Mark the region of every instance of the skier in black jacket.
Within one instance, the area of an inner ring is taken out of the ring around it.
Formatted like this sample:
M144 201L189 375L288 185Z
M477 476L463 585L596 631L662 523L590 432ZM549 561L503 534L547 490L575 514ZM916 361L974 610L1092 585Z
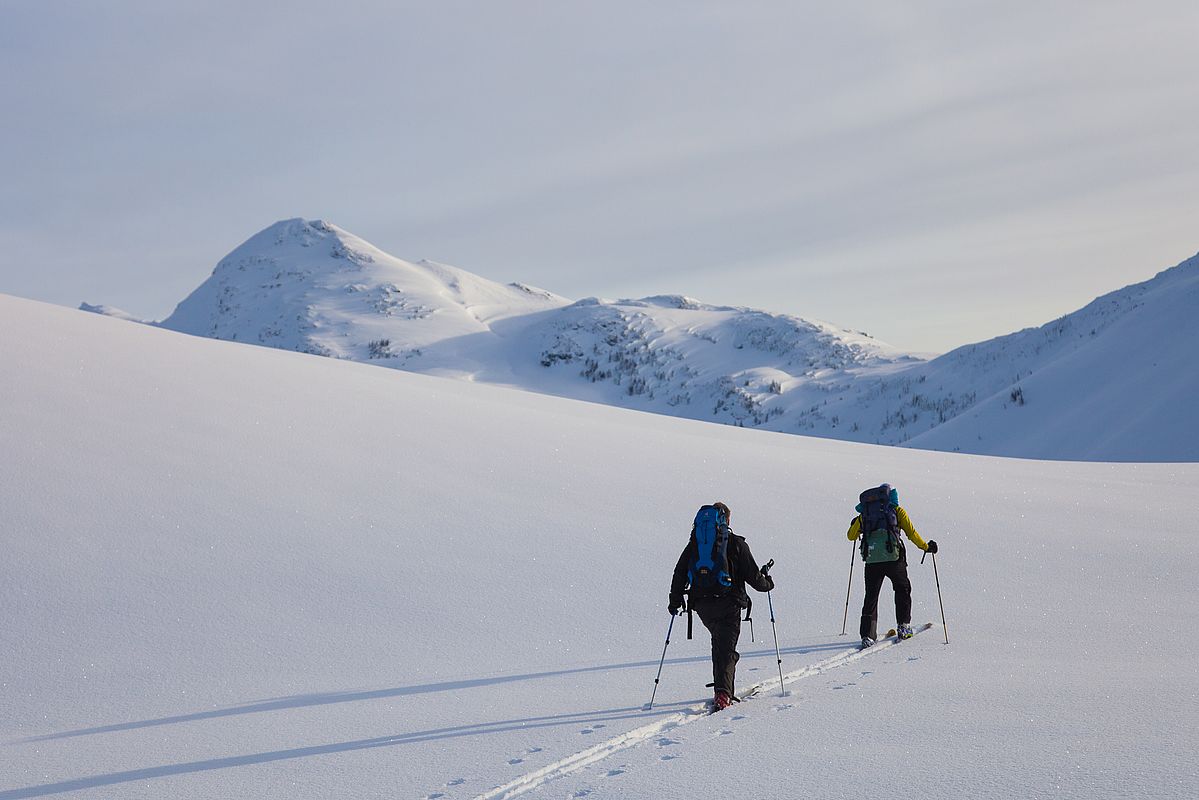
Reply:
M669 599L668 611L674 616L684 610L684 593L690 594L691 608L697 614L712 636L714 707L718 710L728 707L734 700L735 668L740 656L736 649L741 627L741 611L751 605L745 589L746 582L759 592L768 592L774 588L774 580L761 572L744 538L733 533L730 527L726 554L731 585L721 593L701 596L694 591L689 592L690 568L696 557L696 545L693 537L681 554L674 570ZM715 507L727 523L732 513L724 503L714 503Z

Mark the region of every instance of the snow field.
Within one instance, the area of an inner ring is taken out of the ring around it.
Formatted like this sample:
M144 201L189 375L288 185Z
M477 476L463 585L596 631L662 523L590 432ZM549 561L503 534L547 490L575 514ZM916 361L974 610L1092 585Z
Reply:
M654 711L645 711L666 630L668 579L696 506L722 498L759 561L776 558L774 605L786 671L821 661L853 645L839 635L851 546L843 536L861 487L891 480L922 535L936 540L951 645L934 629L902 645L799 680L787 699L763 695L529 788L526 797L717 797L731 784L745 797L860 797L883 781L895 797L1192 797L1196 787L1196 644L1186 632L1198 609L1179 523L1193 503L1196 465L1047 463L903 450L743 430L194 337L0 296L0 505L5 511L0 602L8 621L0 666L0 797L476 797L701 701L710 675L705 632L689 643L676 625ZM755 644L743 629L741 684L776 673L766 600L755 595ZM939 620L931 564L912 559L916 622ZM855 565L850 630L861 598L861 564ZM879 625L891 624L888 587Z

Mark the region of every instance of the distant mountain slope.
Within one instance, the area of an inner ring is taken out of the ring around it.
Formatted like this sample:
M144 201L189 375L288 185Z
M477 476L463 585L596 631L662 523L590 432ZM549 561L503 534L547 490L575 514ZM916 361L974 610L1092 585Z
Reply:
M907 441L913 447L1028 457L1091 460L1199 460L1199 426L1193 419L1194 398L1199 396L1199 361L1194 354L1199 343L1199 259L1198 255L1148 280L1100 297L1082 309L1043 326L956 350L929 363L923 370L974 384L979 400L968 411Z
M545 315L524 329L515 352L535 355L536 370L525 355L521 384L529 388L679 416L777 430L797 430L808 388L831 375L846 379L856 371L916 361L866 336L821 323L749 309L706 305L685 297L661 296L636 300L606 301L590 298Z
M825 383L831 397L827 404L809 411L822 424L834 413L857 429L841 435L816 429L814 433L885 444L983 454L1052 459L1123 461L1199 461L1199 427L1190 420L1191 399L1199 390L1199 367L1191 354L1199 344L1199 323L1191 310L1199 304L1199 259L1198 255L1148 280L1105 295L1083 308L1042 326L962 347L927 362L861 372L849 383Z
M700 420L864 442L976 453L1077 460L1199 460L1199 427L1190 424L1187 408L1199 385L1199 375L1189 354L1199 340L1191 308L1199 304L1199 256L1142 283L1119 290L1049 324L958 349L930 361L895 350L866 335L818 322L746 308L711 305L673 294L633 300L568 299L520 284L499 284L444 264L402 261L327 222L291 219L264 229L220 261L212 275L160 325L173 330L520 388Z

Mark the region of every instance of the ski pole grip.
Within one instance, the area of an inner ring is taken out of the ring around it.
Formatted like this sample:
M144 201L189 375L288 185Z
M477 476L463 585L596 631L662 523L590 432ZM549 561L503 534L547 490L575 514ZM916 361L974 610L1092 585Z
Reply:
M769 574L769 571L774 564L774 559L770 559L766 564L761 567L761 572L764 576Z

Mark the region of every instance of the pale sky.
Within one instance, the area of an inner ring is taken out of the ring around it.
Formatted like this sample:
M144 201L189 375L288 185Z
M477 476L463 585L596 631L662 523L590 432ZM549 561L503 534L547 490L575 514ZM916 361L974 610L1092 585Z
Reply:
M221 257L261 228L287 217L326 218L400 258L443 261L498 281L528 282L573 298L686 294L710 303L744 305L833 322L912 351L937 352L1045 322L1197 253L1199 238L1199 2L1055 2L516 2L60 2L0 0L0 292L67 305L104 302L145 318L162 318L208 275Z

